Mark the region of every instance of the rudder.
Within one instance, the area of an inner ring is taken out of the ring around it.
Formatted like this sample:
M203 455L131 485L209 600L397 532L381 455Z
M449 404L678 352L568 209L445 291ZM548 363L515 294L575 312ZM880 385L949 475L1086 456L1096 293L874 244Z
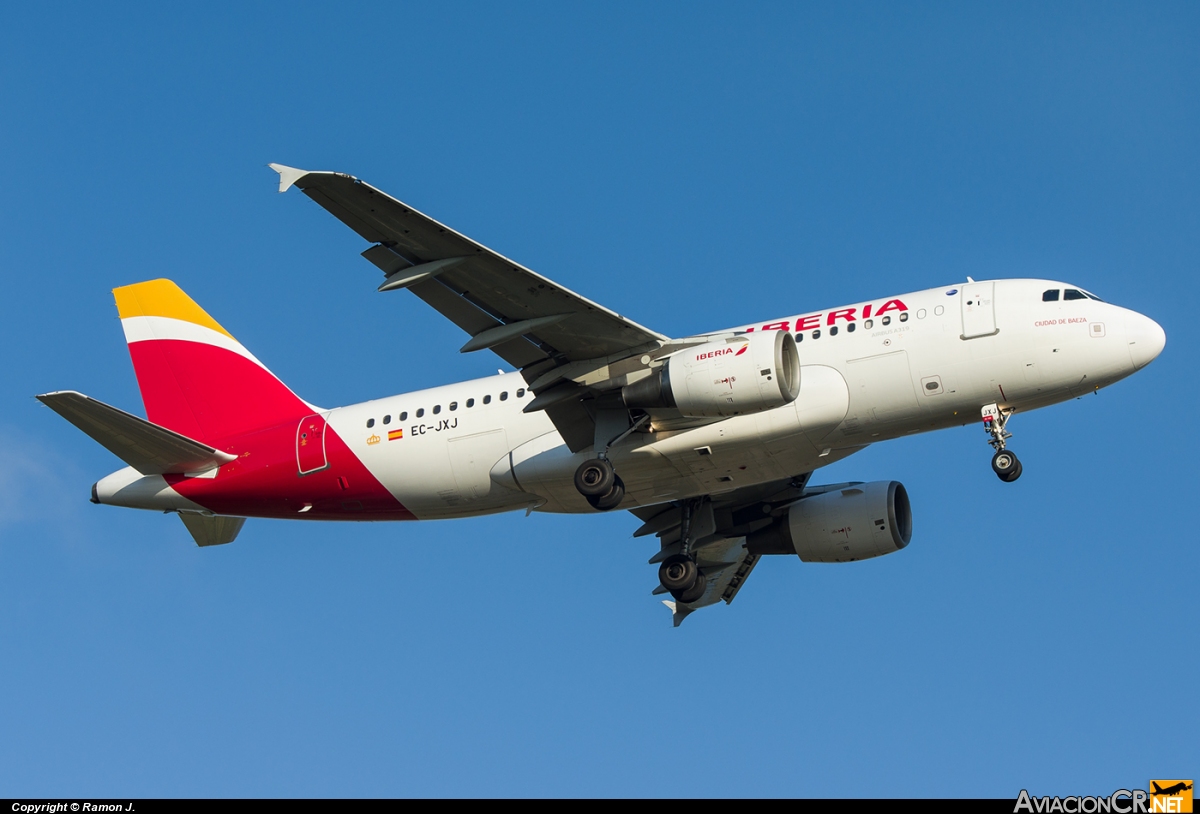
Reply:
M317 412L286 386L171 280L159 279L117 288L113 292L149 421L195 439L209 442L262 428Z

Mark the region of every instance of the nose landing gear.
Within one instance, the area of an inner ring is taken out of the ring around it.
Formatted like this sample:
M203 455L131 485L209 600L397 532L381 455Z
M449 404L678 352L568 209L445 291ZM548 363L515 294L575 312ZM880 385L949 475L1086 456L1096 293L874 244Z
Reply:
M987 442L996 450L991 463L993 470L1003 482L1013 482L1019 478L1023 470L1021 463L1015 454L1006 448L1006 442L1013 435L1005 430L1007 422L1013 411L1000 408L994 403L983 407L981 411L985 430L992 438Z

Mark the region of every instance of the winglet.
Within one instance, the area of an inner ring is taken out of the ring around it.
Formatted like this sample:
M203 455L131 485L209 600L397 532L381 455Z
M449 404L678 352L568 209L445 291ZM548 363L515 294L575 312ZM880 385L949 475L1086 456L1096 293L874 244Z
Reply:
M672 613L673 627L678 627L686 617L692 613L694 609L685 607L681 609L678 607L677 603L669 600L663 600L662 602Z
M309 173L309 171L295 168L276 163L271 163L267 165L279 174L279 187L278 191L281 193L286 192L295 182Z

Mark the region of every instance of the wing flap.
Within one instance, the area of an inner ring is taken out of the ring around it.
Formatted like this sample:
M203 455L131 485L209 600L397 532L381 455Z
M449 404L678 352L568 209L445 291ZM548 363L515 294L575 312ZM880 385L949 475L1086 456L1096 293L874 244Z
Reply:
M38 399L143 475L199 472L236 460L236 456L226 453L74 391L60 391L36 396Z

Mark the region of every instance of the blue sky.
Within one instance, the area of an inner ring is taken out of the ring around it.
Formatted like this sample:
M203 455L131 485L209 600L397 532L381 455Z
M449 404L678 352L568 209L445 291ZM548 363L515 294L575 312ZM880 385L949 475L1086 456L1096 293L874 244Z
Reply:
M0 338L6 350L0 393L0 795L889 795L1096 794L1197 773L1196 434L1195 308L1200 260L1200 12L1194 4L595 4L388 4L309 5L12 5L0 14L0 141L8 192L0 198ZM974 426L879 445L817 474L816 481L901 479L914 499L914 543L897 555L840 567L765 560L733 605L701 612L676 631L651 591L653 541L631 539L635 518L508 515L453 523L324 525L250 520L235 545L199 551L176 518L89 505L88 487L119 462L31 397L48 390L73 388L135 412L142 408L109 290L151 277L172 277L304 398L331 406L495 372L495 357L458 354L462 333L410 295L375 295L378 272L358 256L365 243L298 193L277 195L269 161L352 173L548 276L666 334L679 335L975 278L1037 276L1068 280L1160 321L1169 343L1153 366L1099 394L1012 420L1023 479L1006 487L990 471L984 433Z

